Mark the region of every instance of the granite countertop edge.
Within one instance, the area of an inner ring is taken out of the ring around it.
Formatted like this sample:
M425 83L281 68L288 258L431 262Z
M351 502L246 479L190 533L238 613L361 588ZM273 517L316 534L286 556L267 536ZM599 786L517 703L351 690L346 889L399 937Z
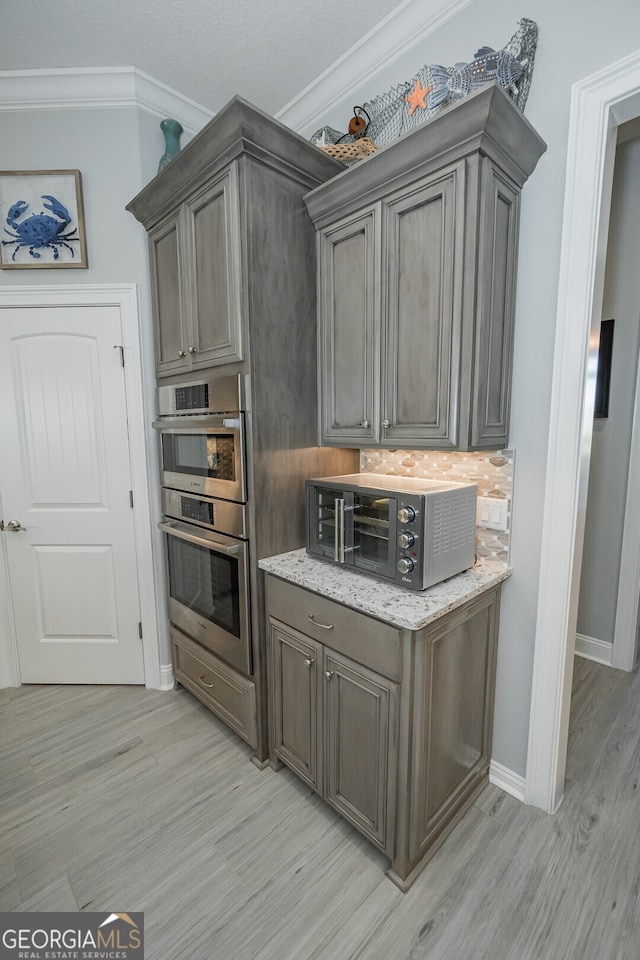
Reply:
M473 567L466 571L423 591L412 591L344 568L310 556L303 548L259 560L258 565L263 571L351 608L404 629L418 630L510 577L511 569L502 562L479 559Z

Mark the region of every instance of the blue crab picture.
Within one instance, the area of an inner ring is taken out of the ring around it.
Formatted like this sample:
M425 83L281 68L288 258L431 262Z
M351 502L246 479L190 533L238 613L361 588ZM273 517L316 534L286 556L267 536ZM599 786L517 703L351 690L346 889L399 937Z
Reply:
M51 212L53 217L43 211L38 214L33 213L20 221L30 205L23 200L19 200L10 207L5 221L12 229L4 228L4 232L14 239L1 241L3 246L16 245L10 260L15 261L18 251L28 246L29 255L36 260L41 259L43 250L49 249L53 251L53 260L58 261L61 247L68 249L75 258L75 252L70 242L79 242L76 227L67 233L64 232L71 222L72 218L65 206L51 195L41 195L45 209Z

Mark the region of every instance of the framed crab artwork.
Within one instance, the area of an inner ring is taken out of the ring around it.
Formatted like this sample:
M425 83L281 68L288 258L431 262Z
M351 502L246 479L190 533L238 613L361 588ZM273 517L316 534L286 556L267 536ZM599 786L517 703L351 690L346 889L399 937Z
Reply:
M80 170L54 170L50 171L0 171L0 269L87 268L86 244Z

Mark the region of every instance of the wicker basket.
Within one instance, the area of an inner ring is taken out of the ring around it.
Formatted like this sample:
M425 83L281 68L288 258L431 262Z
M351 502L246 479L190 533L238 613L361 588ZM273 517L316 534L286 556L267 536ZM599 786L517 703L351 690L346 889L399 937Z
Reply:
M320 148L334 158L343 162L349 162L361 160L376 152L377 148L371 139L367 137L363 137L351 143L338 143L330 145L322 146Z

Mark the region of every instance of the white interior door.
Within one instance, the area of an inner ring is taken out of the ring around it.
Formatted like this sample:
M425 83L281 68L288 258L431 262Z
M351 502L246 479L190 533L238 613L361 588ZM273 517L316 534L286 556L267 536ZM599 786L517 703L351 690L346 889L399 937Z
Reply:
M0 320L0 489L12 611L16 633L22 683L144 683L143 649L139 634L140 608L133 518L124 373L117 344L122 344L119 308L110 305L3 309Z

